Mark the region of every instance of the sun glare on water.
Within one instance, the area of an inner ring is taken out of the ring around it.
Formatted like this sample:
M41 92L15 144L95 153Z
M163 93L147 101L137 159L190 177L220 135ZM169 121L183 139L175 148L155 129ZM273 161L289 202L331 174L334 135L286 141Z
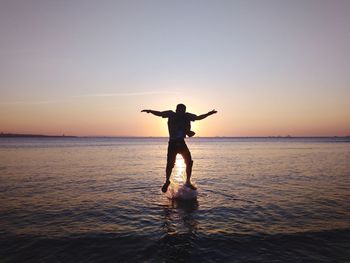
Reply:
M175 172L173 176L173 180L177 183L184 183L185 181L185 170L186 166L184 160L182 156L178 154L176 157L176 160L174 172Z

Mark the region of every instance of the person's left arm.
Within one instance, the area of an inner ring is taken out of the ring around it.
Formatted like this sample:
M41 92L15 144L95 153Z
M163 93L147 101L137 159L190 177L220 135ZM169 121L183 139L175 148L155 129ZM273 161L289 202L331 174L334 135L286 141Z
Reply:
M196 114L193 119L194 121L197 120L201 120L209 116L217 113L217 111L215 110L213 110L207 113L203 114L197 116Z

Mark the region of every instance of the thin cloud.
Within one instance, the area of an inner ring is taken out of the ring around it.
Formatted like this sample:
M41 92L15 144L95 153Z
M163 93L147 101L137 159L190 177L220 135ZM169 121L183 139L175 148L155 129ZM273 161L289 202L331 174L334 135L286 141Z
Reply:
M179 92L169 91L148 91L144 92L136 92L114 93L101 93L85 94L77 96L73 96L71 99L77 98L88 97L122 97L143 96L152 95L163 94L174 95L179 94ZM32 105L49 104L64 103L70 101L68 100L44 100L42 101L6 101L0 102L0 105Z
M101 93L89 94L85 94L78 97L118 97L137 96L153 95L160 94L178 94L178 92L164 91L147 91L145 92L134 92L116 93Z
M0 105L33 105L44 104L48 104L63 103L68 101L58 100L48 100L46 101L16 101L0 102Z

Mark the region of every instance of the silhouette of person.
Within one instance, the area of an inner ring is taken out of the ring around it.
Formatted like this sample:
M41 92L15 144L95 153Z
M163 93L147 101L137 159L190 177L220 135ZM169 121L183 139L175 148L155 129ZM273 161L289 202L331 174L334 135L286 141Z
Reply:
M166 180L162 188L162 192L166 192L170 183L170 177L176 160L176 156L178 153L182 155L186 165L186 186L194 190L197 188L191 183L190 177L191 178L193 162L190 152L185 142L186 135L192 137L195 133L191 129L191 121L201 120L213 114L217 113L217 111L213 110L205 114L200 115L196 115L191 113L186 112L186 106L183 104L178 104L176 108L176 112L170 110L166 111L142 110L141 112L151 113L156 116L164 118L168 118L168 122L169 140L167 154Z

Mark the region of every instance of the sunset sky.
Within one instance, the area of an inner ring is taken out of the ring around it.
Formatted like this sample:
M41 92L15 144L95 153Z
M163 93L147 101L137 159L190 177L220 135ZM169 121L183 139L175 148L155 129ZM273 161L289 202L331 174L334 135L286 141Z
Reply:
M192 125L194 130L199 136L269 136L282 135L303 136L350 135L350 1L325 1L321 0L291 1L246 0L240 1L187 0L181 1L159 0L92 1L84 0L63 1L1 0L0 5L0 132L97 136L167 136L166 120L139 111L143 109L175 110L176 104L185 103L189 112L200 114L216 109L219 113Z

